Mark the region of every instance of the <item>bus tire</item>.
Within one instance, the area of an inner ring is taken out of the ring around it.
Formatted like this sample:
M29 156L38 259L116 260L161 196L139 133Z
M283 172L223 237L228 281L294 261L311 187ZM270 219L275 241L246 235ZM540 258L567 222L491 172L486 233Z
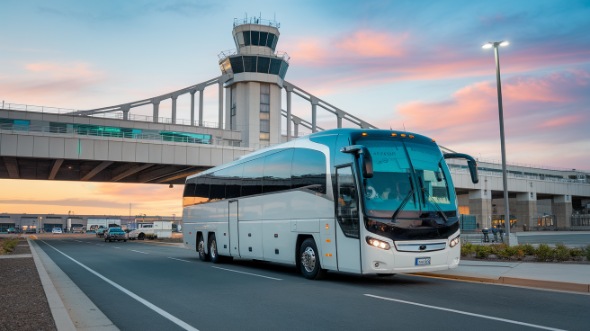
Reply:
M300 270L304 277L308 279L317 280L321 279L325 276L326 270L321 268L319 252L315 243L314 239L310 238L306 238L303 242L300 247L299 251L300 265Z
M211 234L209 237L208 249L211 262L215 263L219 263L222 261L221 260L218 254L215 234Z
M140 233L137 238L139 240L144 240L145 236L145 235L144 233Z
M208 261L209 257L208 255L205 251L205 244L204 239L202 235L199 235L197 239L197 250L199 255L199 259L202 261Z

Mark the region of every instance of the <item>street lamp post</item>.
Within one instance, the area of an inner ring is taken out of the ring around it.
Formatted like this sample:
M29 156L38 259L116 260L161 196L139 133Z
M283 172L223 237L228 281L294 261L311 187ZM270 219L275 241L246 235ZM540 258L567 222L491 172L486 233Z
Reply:
M507 185L506 157L505 146L503 112L501 87L500 70L498 46L505 46L509 45L509 41L497 41L495 42L488 42L481 47L485 49L493 48L495 57L496 73L497 89L499 116L500 131L501 145L502 172L503 176L503 188L505 211L505 223L507 244L510 246L510 227L509 201Z

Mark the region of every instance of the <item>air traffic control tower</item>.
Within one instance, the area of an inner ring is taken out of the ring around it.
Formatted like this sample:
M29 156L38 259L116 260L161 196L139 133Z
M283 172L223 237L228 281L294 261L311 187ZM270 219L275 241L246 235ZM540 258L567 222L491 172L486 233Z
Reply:
M221 70L229 78L225 83L226 92L225 121L226 129L242 131L242 142L245 146L260 147L281 143L281 91L286 73L288 69L288 55L275 52L279 37L279 24L274 21L263 20L259 18L234 19L233 36L236 48L236 52L221 52L219 62Z

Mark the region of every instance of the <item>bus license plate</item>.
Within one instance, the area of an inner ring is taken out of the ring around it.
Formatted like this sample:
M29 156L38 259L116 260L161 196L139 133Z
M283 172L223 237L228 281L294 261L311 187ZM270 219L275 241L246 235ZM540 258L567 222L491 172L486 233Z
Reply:
M429 257L422 257L420 258L416 258L415 263L416 266L421 266L430 265L431 263L431 258Z

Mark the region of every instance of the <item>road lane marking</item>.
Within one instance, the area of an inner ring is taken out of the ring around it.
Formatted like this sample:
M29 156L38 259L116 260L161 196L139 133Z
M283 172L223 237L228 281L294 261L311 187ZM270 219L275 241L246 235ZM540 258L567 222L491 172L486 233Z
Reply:
M192 263L192 261L185 260L171 257L167 257L167 258L179 261L185 262Z
M213 266L211 267L214 268L231 272L243 274L248 275L265 278L273 280L276 280L281 281L282 279L267 276L251 273L245 272L229 269Z
M396 302L406 304L413 305L421 307L444 311L476 317L498 321L503 322L525 326L539 329L557 331L564 331L566 330L533 324L512 320L484 315L462 311L453 309L429 305L413 302L397 299L379 296L368 294L364 294L365 296L383 300Z
M149 255L149 253L141 251L135 250L129 250L131 251L143 254Z
M107 278L101 274L78 261L61 251L44 241L41 241L56 251L80 266L88 271L129 296L144 305L151 309L163 317L167 319L177 325L186 330L193 331L200 331L187 323L181 320L155 305L132 292L126 289L115 282Z
M73 240L77 242L84 243L82 241L78 240Z

